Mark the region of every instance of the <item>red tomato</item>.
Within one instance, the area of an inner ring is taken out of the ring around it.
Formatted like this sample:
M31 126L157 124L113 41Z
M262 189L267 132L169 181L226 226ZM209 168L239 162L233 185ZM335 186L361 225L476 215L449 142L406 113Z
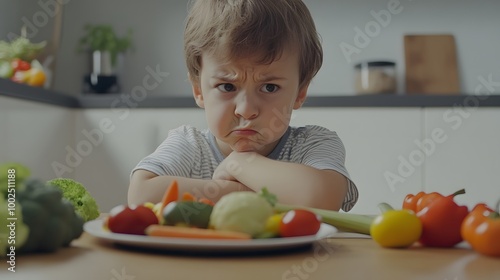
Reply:
M11 61L11 66L14 70L15 72L18 71L26 71L30 69L31 69L31 65L29 62L21 60L22 59L17 58Z
M151 209L142 205L134 207L130 207L121 205L112 209L105 225L107 226L109 230L115 233L131 234L140 235L145 235L144 230L150 225L159 223L158 218Z
M317 233L320 227L321 223L321 218L317 215L307 210L298 209L289 211L285 214L281 220L280 225L280 235L283 237L287 237L302 236L313 235Z

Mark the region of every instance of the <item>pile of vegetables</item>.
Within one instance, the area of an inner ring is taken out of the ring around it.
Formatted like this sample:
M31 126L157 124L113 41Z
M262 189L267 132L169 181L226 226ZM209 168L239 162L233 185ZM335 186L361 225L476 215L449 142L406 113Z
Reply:
M371 237L383 247L398 248L407 247L417 244L424 247L452 248L464 240L478 253L494 257L500 257L500 216L498 212L493 210L483 203L477 204L470 212L467 206L457 204L454 200L455 195L464 194L466 190L462 189L446 197L438 192L410 194L406 196L400 210L396 210L384 203L380 205L383 213L375 219L371 225ZM496 207L500 208L500 201Z
M53 252L62 247L67 247L75 239L79 238L83 231L83 225L86 220L98 218L98 209L93 198L84 196L84 203L78 204L74 198L81 195L86 191L82 185L74 180L61 178L46 182L30 178L30 171L26 166L16 163L8 163L0 165L0 216L1 221L9 221L9 226L0 228L0 257L5 257L7 253L12 253L14 247L16 254L36 252Z
M166 191L162 201L156 204L150 203L137 206L129 206L121 205L113 208L105 222L104 226L112 232L120 233L170 237L214 239L245 239L300 236L313 235L317 233L321 224L321 217L313 212L303 209L295 209L282 213L275 211L276 197L268 192L265 188L259 193L247 192L235 192L225 195L215 204L206 198L197 198L188 192L179 197L177 181L173 181Z
M25 34L23 34L10 42L0 41L0 78L9 79L15 82L27 84L31 86L44 86L46 79L46 73L42 65L36 58L44 49L46 45L45 41L38 43L33 43L27 38Z
M454 200L455 195L464 194L465 190L446 196L436 192L428 193L421 192L415 195L410 194L406 196L401 209L395 209L386 203L380 203L381 214L377 216L354 214L277 203L276 197L264 188L258 193L248 192L235 192L224 196L215 204L204 197L199 199L188 193L179 196L177 183L175 180L167 190L161 202L136 206L118 206L110 214L105 223L105 227L114 233L136 234L154 236L192 238L225 239L246 239L303 236L316 234L322 222L336 227L340 230L370 235L380 246L388 248L405 248L413 246L451 248L463 241L467 241L476 252L489 256L500 257L500 216L498 210L495 211L484 204L479 204L470 212L466 206L458 205Z

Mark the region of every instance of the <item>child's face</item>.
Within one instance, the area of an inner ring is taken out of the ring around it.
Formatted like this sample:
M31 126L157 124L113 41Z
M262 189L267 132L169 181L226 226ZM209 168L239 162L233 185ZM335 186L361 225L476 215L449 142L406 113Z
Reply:
M208 126L216 138L222 153L226 156L233 151L244 152L253 151L263 155L269 154L274 148L288 127L293 109L298 109L306 98L307 86L299 89L299 68L298 53L289 51L284 51L280 59L265 65L256 65L252 59L241 59L227 63L222 62L215 56L203 55L199 83L193 83L193 92L197 104L205 110Z

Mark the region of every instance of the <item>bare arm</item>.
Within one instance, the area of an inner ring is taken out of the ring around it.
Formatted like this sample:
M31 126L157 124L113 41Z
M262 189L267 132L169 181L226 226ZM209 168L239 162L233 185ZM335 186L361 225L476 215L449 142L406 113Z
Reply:
M151 172L143 170L137 170L132 175L128 191L128 204L133 205L133 204L138 205L147 202L157 203L161 200L166 189L174 179L179 183L179 193L189 192L198 197L205 197L215 202L218 201L221 196L234 191L252 191L240 183L235 181L221 180L209 180L195 179L172 176L159 176Z
M223 161L214 174L214 178L238 181L255 191L260 190L263 186L267 187L269 191L277 195L280 202L338 211L341 207L345 196L347 192L347 180L344 176L337 172L332 170L320 170L301 164L278 161L270 159L256 153L250 152L241 153L233 152Z

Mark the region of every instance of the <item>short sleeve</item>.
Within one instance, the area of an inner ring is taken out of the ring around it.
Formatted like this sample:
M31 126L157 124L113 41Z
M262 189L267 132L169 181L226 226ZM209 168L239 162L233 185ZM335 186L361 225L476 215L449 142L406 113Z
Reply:
M336 132L327 129L319 126L305 126L303 131L302 131L304 139L302 144L300 153L302 157L302 164L308 165L315 168L325 170L327 169L336 171L345 176L348 180L348 189L342 205L342 210L347 211L351 210L357 201L359 195L357 187L351 179L345 165L346 152L343 143Z

